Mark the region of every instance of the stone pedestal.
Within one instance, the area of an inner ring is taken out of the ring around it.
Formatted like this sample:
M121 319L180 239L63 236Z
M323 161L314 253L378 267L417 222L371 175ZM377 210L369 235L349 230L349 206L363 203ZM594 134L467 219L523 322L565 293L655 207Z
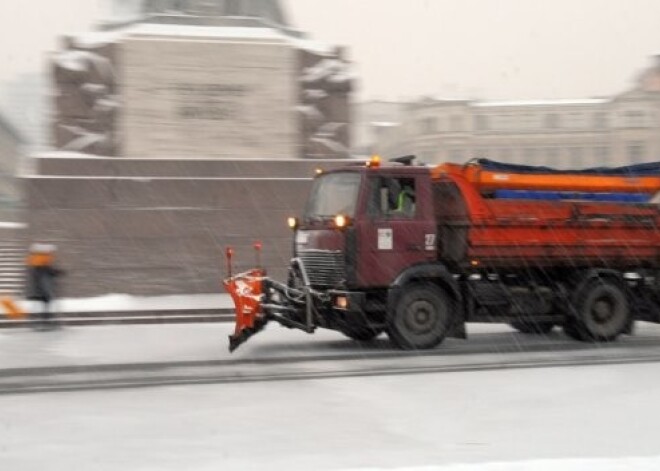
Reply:
M38 176L24 179L28 197L28 241L57 244L60 261L67 274L63 281L63 297L82 297L118 293L150 296L172 294L219 293L225 268L224 251L228 245L237 249L236 270L245 270L254 266L253 242L263 241L263 264L276 279L284 279L291 254L292 234L285 222L288 216L301 214L317 165L327 169L343 165L345 161L323 161L191 160L183 162L173 160L58 157L48 155L36 159Z
M54 143L58 150L131 158L264 158L277 159L308 158L321 159L349 157L349 101L353 79L343 51L289 35L276 28L227 26L224 19L219 27L197 18L201 25L183 24L140 23L112 32L72 36L65 39L65 50L54 57L55 100Z
M171 28L155 26L153 34L143 33L128 36L121 44L122 67L119 80L123 103L119 129L123 138L122 154L132 158L149 157L265 157L284 160L299 155L300 143L296 111L298 87L296 50L280 35L266 34L262 37L242 37L239 30L232 28L219 29L216 35L208 35L212 28L182 27L177 37L169 34Z

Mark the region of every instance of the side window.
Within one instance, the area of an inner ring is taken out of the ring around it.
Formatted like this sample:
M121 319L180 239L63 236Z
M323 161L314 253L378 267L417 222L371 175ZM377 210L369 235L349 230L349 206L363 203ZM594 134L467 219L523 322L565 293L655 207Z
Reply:
M414 178L404 178L386 177L375 180L373 188L372 199L370 203L370 214L377 216L388 218L411 218L415 217L416 211L416 187Z

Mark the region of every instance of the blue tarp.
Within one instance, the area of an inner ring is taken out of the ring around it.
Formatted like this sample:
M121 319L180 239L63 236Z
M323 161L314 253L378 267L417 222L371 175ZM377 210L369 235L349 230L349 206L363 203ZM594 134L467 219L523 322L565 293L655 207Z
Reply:
M576 170L562 170L541 166L535 166L508 164L487 159L476 159L476 161L484 170L501 172L506 173L529 174L570 174L593 175L630 176L630 177L651 176L660 176L660 162L649 163L618 167L599 167Z
M646 203L650 201L650 195L639 193L594 193L572 192L527 191L517 190L500 190L495 192L495 198L500 199L515 199L538 200L552 201L573 200L603 202L632 203Z

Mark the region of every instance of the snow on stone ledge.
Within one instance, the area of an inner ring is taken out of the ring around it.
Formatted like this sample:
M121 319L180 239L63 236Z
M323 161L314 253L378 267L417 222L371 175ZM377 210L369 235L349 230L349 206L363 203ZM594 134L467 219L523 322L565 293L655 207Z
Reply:
M344 471L475 471L602 471L655 471L660 470L660 457L647 457L643 458L619 458L585 459L536 460L532 461L511 462L445 465L441 466L397 468L356 468Z
M0 229L23 229L28 228L26 224L10 222L4 222L0 221Z
M118 294L99 297L75 299L60 299L55 302L55 311L62 313L72 312L77 313L112 312L131 312L184 310L188 309L197 310L227 309L234 307L228 294L177 295L150 297L142 297ZM28 301L19 301L20 305L29 312L40 312L40 303Z

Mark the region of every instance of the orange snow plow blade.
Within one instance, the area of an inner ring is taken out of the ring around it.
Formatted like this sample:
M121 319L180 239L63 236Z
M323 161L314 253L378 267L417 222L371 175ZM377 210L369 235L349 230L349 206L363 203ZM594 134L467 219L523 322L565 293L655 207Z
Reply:
M230 352L232 352L254 335L259 332L264 328L268 321L262 307L262 300L264 292L263 285L266 274L264 270L260 269L255 269L245 273L227 278L223 283L226 290L231 296L235 306L236 314L236 320L235 331L233 335L229 337L230 343Z

